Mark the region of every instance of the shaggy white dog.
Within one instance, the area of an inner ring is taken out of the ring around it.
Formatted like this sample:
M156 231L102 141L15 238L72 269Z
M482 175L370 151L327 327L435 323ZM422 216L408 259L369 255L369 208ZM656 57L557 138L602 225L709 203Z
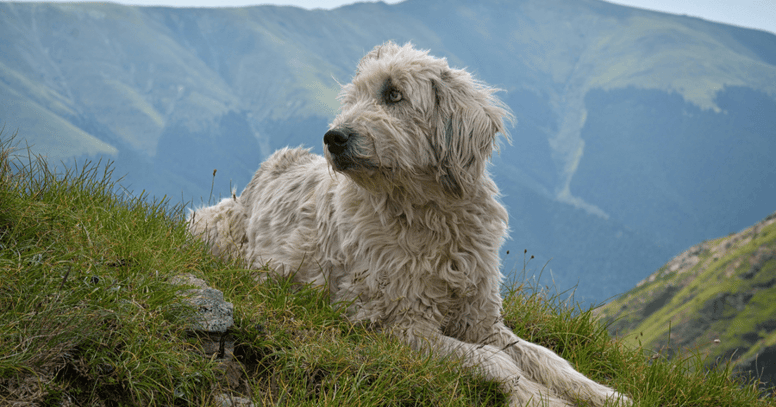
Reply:
M354 320L370 321L419 350L460 358L465 365L480 369L485 376L500 380L511 396L511 405L569 406L581 400L585 405L630 404L626 397L585 377L552 351L520 339L502 323L498 251L507 230L507 210L497 201L498 189L485 169L498 133L506 134L504 120L512 118L505 105L493 95L495 90L473 79L467 71L450 68L445 59L434 58L423 51L389 42L376 47L361 60L352 83L343 86L340 96L342 107L324 137L325 158L303 149L281 149L263 163L241 195L196 211L190 218L190 231L211 243L214 254L241 256L257 268L267 265L280 275L292 275L300 282L329 286L333 301L353 302L349 313Z

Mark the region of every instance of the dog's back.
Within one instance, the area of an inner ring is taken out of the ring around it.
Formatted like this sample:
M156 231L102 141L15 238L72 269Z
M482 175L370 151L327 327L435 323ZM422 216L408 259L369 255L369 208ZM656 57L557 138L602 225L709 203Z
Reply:
M192 234L207 242L210 246L211 254L222 257L235 257L242 256L241 248L247 243L247 239L245 227L247 223L247 217L244 209L235 196L224 199L214 206L200 208L193 211L188 215L189 230Z
M329 172L324 158L302 148L283 148L270 156L260 167L239 197L226 199L214 206L198 209L189 216L191 233L207 241L214 255L238 255L246 261L248 267L259 269L266 265L276 274L283 276L295 275L297 281L305 283L325 284L332 266L330 259L325 258L320 240L321 233L328 233L324 224L330 213L326 209L328 200L327 193L338 182L338 177Z

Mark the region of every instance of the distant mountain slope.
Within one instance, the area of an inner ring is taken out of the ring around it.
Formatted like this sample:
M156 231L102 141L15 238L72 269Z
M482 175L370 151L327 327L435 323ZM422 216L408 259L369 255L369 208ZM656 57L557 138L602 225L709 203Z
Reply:
M359 3L329 11L270 6L210 9L131 7L109 4L0 3L0 123L54 161L103 156L115 160L117 174L127 174L128 189L198 203L208 200L212 184L215 196L244 187L261 160L280 146L304 144L320 152L322 134L337 111L338 83L348 82L360 57L375 45L390 39L402 43L408 40L459 67L466 67L483 81L506 90L500 94L518 116L513 145L503 147L492 168L510 213L511 237L504 249L535 254L540 265L551 259L548 272L562 290L578 284L577 299L599 302L623 291L690 244L742 228L773 211L776 200L776 170L769 158L776 146L776 35L588 0L459 1L411 0L399 4ZM504 272L515 262L507 256Z
M610 330L648 348L661 349L668 347L670 354L679 348L695 348L709 354L713 362L715 355L734 360L738 371L760 376L764 380L776 385L776 289L776 212L756 224L738 233L701 243L680 254L621 297L596 310L601 318L611 321Z

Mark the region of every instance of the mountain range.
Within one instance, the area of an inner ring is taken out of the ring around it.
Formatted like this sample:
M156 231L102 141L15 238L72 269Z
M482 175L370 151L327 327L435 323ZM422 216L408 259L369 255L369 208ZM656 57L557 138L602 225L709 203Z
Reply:
M499 94L518 117L510 145L503 145L490 168L510 214L511 239L504 244L504 272L510 278L521 271L524 251L534 256L526 271L563 290L576 287L575 299L596 304L623 292L691 245L748 226L773 211L776 203L776 35L764 32L610 4L599 0L522 0L518 1L408 0L399 4L359 3L328 11L270 6L208 9L123 6L109 3L0 3L0 123L6 136L18 131L18 138L54 162L72 163L74 159L111 160L128 193L144 193L196 206L243 188L262 160L279 147L305 145L320 153L323 135L337 111L339 84L349 82L360 56L385 40L411 42L503 91Z

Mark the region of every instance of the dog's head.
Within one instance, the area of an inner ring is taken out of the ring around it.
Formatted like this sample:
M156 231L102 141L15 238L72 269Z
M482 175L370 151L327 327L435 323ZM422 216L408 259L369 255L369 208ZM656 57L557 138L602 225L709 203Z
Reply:
M341 110L324 137L324 149L327 160L334 170L348 175L360 185L369 189L393 188L397 186L421 188L437 187L449 195L462 198L472 192L484 175L486 164L493 150L498 132L508 137L504 122L513 118L508 109L494 94L496 90L476 80L465 70L449 68L446 59L429 56L428 52L414 49L410 43L403 46L388 42L375 48L362 58L352 82L343 86L340 94Z

